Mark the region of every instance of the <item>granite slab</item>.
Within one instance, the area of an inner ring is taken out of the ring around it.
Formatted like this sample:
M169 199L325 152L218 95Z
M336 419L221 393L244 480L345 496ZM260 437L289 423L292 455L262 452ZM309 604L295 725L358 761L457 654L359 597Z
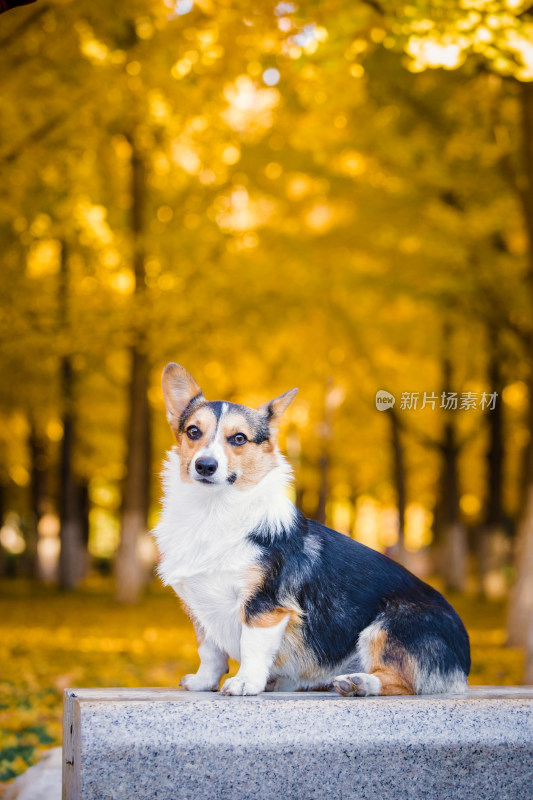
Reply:
M171 689L69 689L65 690L63 776L63 800L212 800L330 800L399 800L423 797L442 800L533 800L533 687L473 687L464 695L343 698L334 693L266 693L253 697L228 697L215 693L192 693Z

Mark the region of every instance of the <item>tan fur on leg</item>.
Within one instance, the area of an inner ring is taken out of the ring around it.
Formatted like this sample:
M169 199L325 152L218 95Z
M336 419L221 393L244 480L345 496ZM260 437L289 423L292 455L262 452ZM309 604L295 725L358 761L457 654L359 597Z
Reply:
M368 672L378 678L382 685L379 695L388 695L415 694L414 687L414 677L416 673L416 665L411 657L395 640L390 638L385 630L377 630L370 642L369 653L371 661Z
M414 695L415 693L414 689L410 686L407 683L401 676L392 669L386 668L381 668L370 673L381 681L381 686L380 695Z

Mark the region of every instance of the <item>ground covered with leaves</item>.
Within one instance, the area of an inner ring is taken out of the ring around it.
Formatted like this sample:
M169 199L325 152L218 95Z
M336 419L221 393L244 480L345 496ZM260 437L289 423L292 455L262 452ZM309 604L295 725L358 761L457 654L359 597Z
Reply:
M20 582L3 582L0 592L0 781L8 781L37 760L41 749L61 743L62 690L68 687L108 687L175 686L182 675L196 669L198 660L192 627L172 592L153 587L140 605L132 607L118 606L114 600L111 584L96 580L75 594L59 594L56 590ZM489 602L467 596L449 598L466 623L471 638L473 663L470 679L471 684L506 685L521 683L524 658L520 650L505 647L505 607L503 602Z

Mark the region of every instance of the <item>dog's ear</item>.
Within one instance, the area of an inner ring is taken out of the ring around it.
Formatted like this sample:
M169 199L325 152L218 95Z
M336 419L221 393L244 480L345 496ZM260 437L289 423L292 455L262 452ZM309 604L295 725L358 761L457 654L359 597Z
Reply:
M298 388L293 388L276 398L259 406L257 410L266 417L268 423L275 426L279 421L284 412L293 400L298 392Z
M202 401L204 398L201 388L187 370L175 363L171 362L164 369L162 375L162 389L167 412L167 420L173 429L177 430L179 426L179 421L182 413L193 400Z

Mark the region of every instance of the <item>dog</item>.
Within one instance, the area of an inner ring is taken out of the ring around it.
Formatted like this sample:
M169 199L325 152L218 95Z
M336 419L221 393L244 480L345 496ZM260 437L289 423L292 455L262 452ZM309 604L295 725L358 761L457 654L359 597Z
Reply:
M335 690L342 696L399 695L465 692L470 665L469 637L459 617L441 594L387 557L301 514L284 492L292 474L278 447L276 433L281 417L298 392L295 388L255 409L224 401L207 402L196 380L183 367L171 362L163 370L162 385L168 420L176 440L163 469L163 506L160 520L154 532L160 554L159 574L164 584L171 586L180 598L194 626L201 661L197 673L183 676L179 686L188 691L218 691L220 679L228 672L228 656L241 664L237 674L222 683L222 695L256 695L264 691Z

